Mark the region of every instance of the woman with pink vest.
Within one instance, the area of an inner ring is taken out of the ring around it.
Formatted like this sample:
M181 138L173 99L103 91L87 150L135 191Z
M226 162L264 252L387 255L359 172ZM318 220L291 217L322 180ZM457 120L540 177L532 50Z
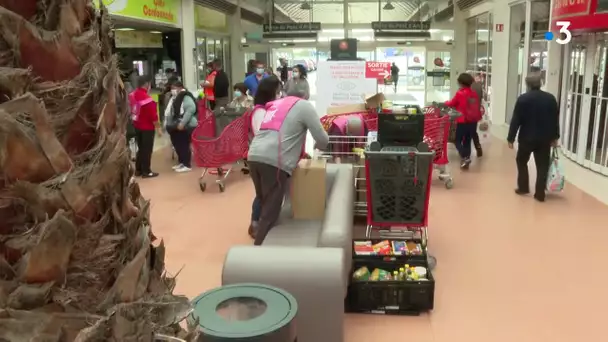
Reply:
M308 101L295 97L278 98L281 92L281 82L275 75L261 80L254 99L256 105L263 105L263 111L257 110L253 113L252 125L255 129L259 121L259 130L252 140L247 157L251 174L260 208L260 214L257 228L252 232L255 237L254 245L261 245L270 229L275 225L278 219L288 185L288 180L303 154L308 130L316 142L316 148L323 150L327 147L329 140L328 136L324 129L314 106Z

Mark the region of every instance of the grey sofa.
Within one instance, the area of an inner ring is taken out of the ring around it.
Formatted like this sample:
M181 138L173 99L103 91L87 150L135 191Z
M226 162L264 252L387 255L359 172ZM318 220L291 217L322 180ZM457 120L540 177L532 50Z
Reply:
M284 289L296 297L299 306L297 322L299 342L314 342L325 341L338 342L343 341L344 300L351 270L354 189L352 164L327 164L327 198L325 219L321 221L295 220L290 217L291 207L286 202L279 223L270 231L262 246L235 246L230 249L225 260L222 277L222 284L249 283L263 283Z

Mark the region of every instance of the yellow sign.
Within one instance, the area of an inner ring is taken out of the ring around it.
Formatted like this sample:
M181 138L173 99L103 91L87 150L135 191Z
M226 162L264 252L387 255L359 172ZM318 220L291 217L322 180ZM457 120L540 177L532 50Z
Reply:
M200 6L195 6L195 26L197 29L209 31L222 32L228 32L228 22L226 14L206 7Z
M181 0L101 0L111 14L151 21L175 24L179 23L179 13L181 4ZM93 1L97 6L99 0Z

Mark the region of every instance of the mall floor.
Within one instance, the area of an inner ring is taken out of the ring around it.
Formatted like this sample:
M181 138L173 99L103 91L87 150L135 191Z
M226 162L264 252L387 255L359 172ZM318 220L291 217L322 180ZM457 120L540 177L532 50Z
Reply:
M529 196L520 197L513 193L514 176L514 153L503 143L495 139L486 148L486 155L480 160L475 160L469 172L461 172L454 168L455 188L448 191L437 181L432 188L430 212L430 249L439 261L434 273L437 282L435 310L418 316L346 315L344 330L347 342L366 342L380 340L403 340L422 342L478 342L605 341L605 309L608 305L606 264L608 233L608 207L569 185L563 194L548 197L546 203L538 203ZM220 285L220 275L225 254L232 245L252 243L246 232L254 189L249 178L237 172L229 180L225 193L219 193L216 187L210 185L205 193L200 192L198 184L199 171L179 175L171 171L172 162L168 147L155 152L153 164L160 177L140 181L143 193L152 203L151 213L154 233L165 240L167 248L166 266L170 272L179 274L176 292L192 297Z

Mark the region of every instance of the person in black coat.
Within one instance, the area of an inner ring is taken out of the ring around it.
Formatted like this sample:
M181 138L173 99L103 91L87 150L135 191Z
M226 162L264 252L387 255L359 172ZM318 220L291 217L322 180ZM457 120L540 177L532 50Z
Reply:
M529 90L517 99L511 121L507 139L509 148L513 149L516 135L518 135L518 145L516 160L518 172L516 194L523 195L529 193L529 186L528 163L532 153L534 156L537 172L534 198L542 203L545 199L545 192L551 153L551 148L556 146L559 138L559 115L558 102L552 94L541 90L541 77L538 73L525 78Z

